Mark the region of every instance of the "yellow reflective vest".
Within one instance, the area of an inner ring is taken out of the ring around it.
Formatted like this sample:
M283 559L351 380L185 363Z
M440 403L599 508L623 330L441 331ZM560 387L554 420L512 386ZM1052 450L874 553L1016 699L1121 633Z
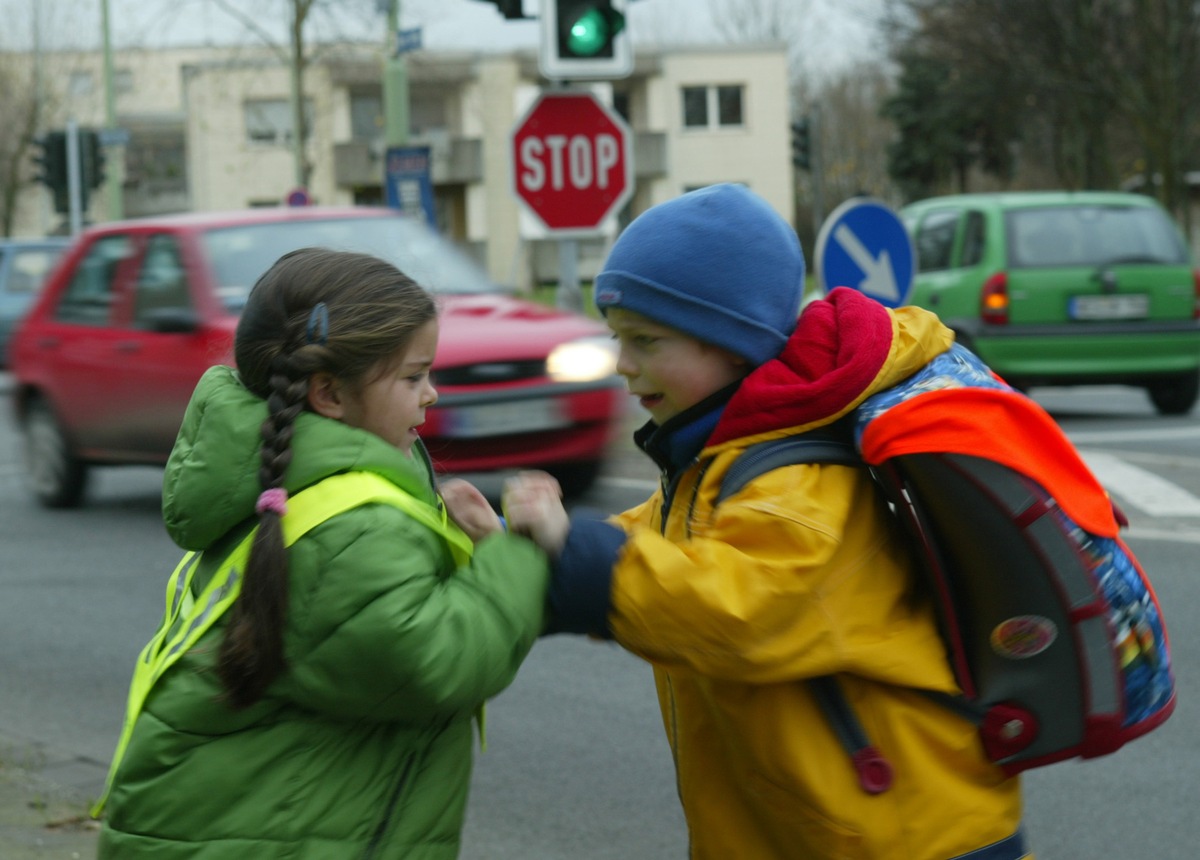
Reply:
M132 678L123 725L108 774L104 793L91 810L92 817L100 817L142 707L154 684L188 651L234 603L241 591L242 575L257 530L257 526L227 555L200 595L193 597L191 579L202 554L195 552L186 553L167 582L164 617L157 631L139 655ZM456 564L468 562L474 549L470 538L450 520L444 507L435 508L408 494L382 476L370 472L358 471L333 475L309 487L287 500L287 511L281 520L285 547L289 547L312 528L334 516L366 503L391 504L445 538ZM482 707L479 715L481 740L484 732Z

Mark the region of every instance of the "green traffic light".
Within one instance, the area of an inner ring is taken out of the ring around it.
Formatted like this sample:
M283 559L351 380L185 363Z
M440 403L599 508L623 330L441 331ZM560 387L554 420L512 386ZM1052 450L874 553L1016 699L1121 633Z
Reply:
M569 28L568 45L571 54L579 56L593 56L603 48L609 37L608 23L596 9L591 9L585 13L572 23Z
M623 16L616 13L605 14L605 10L593 6L570 23L567 33L566 46L569 53L574 56L585 57L594 57L609 49L612 39L622 28L624 23Z

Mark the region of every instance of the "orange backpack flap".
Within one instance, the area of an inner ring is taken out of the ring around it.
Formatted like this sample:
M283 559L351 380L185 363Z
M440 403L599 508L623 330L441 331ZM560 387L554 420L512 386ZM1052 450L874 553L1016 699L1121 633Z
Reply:
M1115 538L1119 527L1107 493L1084 463L1075 448L1050 415L1030 398L1012 390L973 388L947 388L925 392L888 408L885 420L872 420L864 428L859 446L867 464L876 465L902 455L933 452L982 455L1036 480L1076 523L1092 534Z

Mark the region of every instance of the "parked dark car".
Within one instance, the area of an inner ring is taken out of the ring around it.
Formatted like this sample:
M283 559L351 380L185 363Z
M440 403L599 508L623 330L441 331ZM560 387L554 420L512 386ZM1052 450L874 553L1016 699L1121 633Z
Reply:
M8 367L9 342L15 326L26 314L39 293L47 276L69 243L67 238L0 239L0 367Z
M945 196L912 203L900 212L913 238L918 262L911 303L932 310L999 375L1020 388L1043 385L1125 384L1144 388L1160 414L1190 413L1200 395L1200 279L1178 226L1157 202L1143 195L1113 192L1028 192Z
M389 260L437 295L441 306L440 342L432 376L440 399L428 412L421 433L439 471L458 473L541 467L558 477L568 495L584 492L596 478L623 411L626 396L615 370L615 353L605 327L596 320L516 298L495 286L466 254L418 221L388 209L295 207L198 214L111 223L84 231L18 330L13 342L14 405L25 442L25 461L32 491L48 507L74 506L82 500L91 466L166 462L193 388L206 367L232 361L232 340L240 311L256 279L282 254L297 247L319 246L368 252Z

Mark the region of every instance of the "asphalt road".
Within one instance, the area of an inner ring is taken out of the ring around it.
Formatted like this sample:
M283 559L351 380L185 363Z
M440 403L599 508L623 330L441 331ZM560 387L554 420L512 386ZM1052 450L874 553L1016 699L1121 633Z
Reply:
M119 728L132 659L151 632L161 608L163 582L179 555L160 524L158 469L102 469L87 507L72 511L49 512L30 504L19 481L12 423L0 419L0 740L4 755L36 751L57 780L97 791ZM462 856L468 860L574 860L683 858L687 846L648 667L613 646L555 636L538 644L512 687L489 705L488 751L479 755ZM1027 774L1027 825L1042 860L1089 860L1096 857L1191 858L1200 842L1200 819L1192 811L1200 715L1192 669L1200 658L1200 622L1190 610L1200 599L1195 559L1200 539L1200 516L1152 514L1125 501L1133 523L1129 539L1155 581L1169 626L1180 683L1177 715L1156 733L1103 760L1059 764ZM1128 468L1114 494L1152 507L1147 481L1154 477L1194 499L1200 495L1200 421L1155 418L1138 395L1118 392L1102 396L1067 393L1054 399L1056 414L1085 451L1108 455ZM613 511L643 498L653 474L627 445L616 452L609 475L586 503Z

